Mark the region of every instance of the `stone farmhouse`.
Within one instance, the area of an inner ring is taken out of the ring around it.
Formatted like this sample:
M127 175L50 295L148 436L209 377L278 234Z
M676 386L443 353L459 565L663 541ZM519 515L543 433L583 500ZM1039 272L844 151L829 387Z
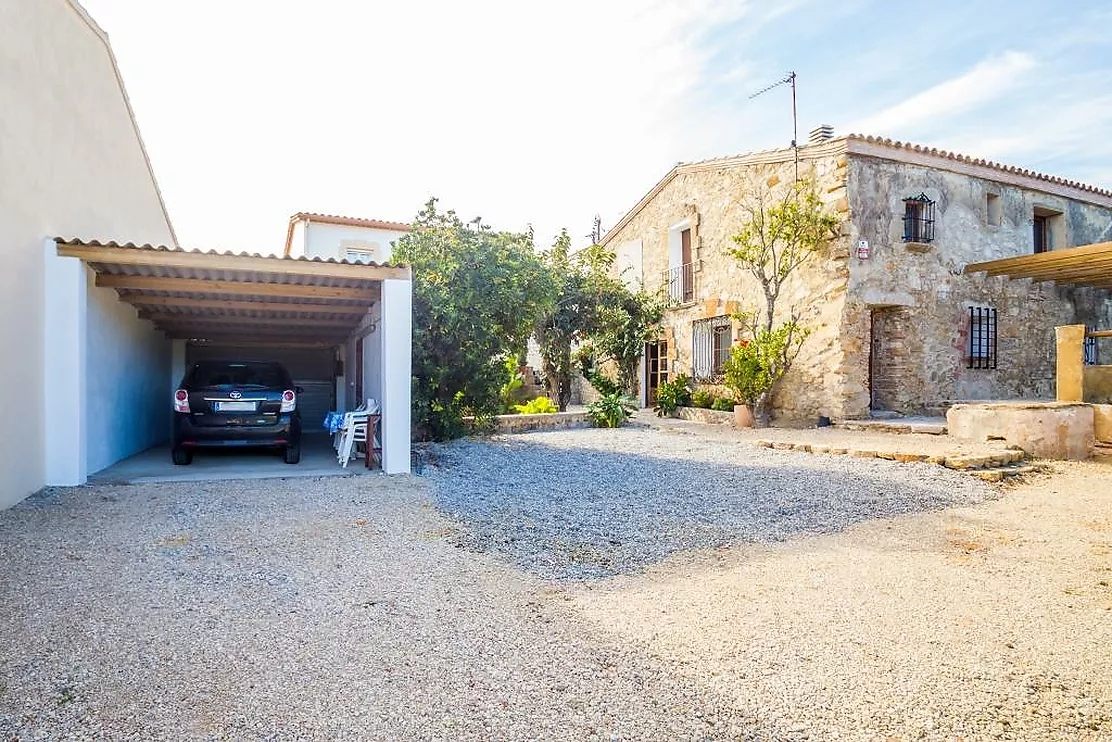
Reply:
M629 282L667 291L672 299L659 340L646 346L641 403L649 406L660 381L685 373L701 384L716 384L739 327L732 314L761 307L761 293L754 279L727 253L744 219L743 203L757 194L780 197L797 177L813 180L821 199L842 220L836 238L796 271L781 297L778 312L795 308L812 332L774 400L776 418L786 422L864 418L883 410L909 414L940 414L955 401L1054 397L1054 326L1076 324L1108 327L1112 322L1112 303L1106 290L964 274L965 265L1112 240L1112 192L1035 172L929 148L868 136L832 136L829 127L820 127L805 146L676 165L600 241L617 254L616 270Z

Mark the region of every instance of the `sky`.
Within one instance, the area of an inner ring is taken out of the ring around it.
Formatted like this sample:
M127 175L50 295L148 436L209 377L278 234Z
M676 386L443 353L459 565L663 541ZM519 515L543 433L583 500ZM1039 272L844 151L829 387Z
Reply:
M1112 0L938 0L928 3L852 0L563 0L554 4L509 0L313 0L80 0L109 36L180 243L187 248L266 252L282 250L289 216L299 210L409 222L431 196L466 220L479 217L496 229L533 230L542 248L565 226L578 246L587 242L595 213L609 229L676 163L791 145L791 94L785 84L752 99L751 94L796 72L799 138L819 124L833 125L836 134L874 134L986 158L1105 187L1112 185Z

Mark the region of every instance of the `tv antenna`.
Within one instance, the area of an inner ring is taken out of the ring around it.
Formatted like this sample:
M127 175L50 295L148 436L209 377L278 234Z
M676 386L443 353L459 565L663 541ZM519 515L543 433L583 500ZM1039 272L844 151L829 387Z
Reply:
M796 95L796 73L792 70L786 77L750 95L748 99L753 99L782 85L788 84L791 86L792 98L793 137L791 143L794 155L795 180L799 181L798 165L799 165L798 142L797 116Z

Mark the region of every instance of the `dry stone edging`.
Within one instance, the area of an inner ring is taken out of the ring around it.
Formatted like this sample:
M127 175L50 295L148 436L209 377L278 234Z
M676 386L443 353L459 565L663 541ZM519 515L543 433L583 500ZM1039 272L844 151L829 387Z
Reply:
M999 482L1009 477L1020 476L1043 470L1040 465L1022 464L1028 456L1023 450L1012 448L990 454L932 454L862 448L854 448L764 439L757 439L756 445L766 448L816 454L846 455L856 458L875 458L894 461L900 463L927 463L966 473L987 482Z

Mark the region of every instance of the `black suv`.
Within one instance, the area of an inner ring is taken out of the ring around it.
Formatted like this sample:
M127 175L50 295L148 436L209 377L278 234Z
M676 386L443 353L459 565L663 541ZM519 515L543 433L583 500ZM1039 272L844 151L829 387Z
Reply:
M282 365L273 362L237 361L200 361L187 371L173 397L174 418L172 452L174 465L191 464L194 448L201 447L257 446L283 448L286 463L297 464L300 459L301 422L297 408L297 394L300 390L293 385L290 375Z

